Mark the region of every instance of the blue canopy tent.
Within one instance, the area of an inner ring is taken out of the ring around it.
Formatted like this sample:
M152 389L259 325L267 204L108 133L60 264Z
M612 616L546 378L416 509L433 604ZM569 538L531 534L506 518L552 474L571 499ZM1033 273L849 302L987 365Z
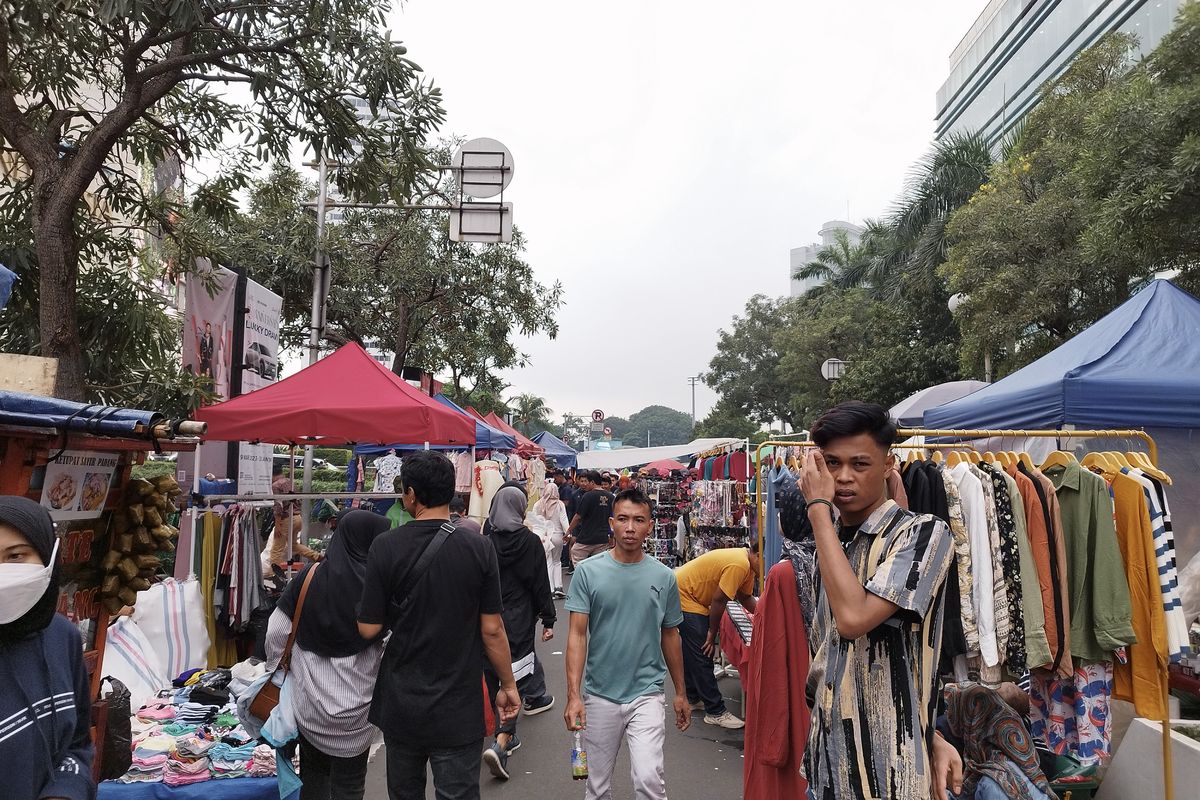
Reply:
M1179 566L1200 550L1200 456L1193 431L1200 426L1200 300L1165 280L1155 280L1119 307L1058 348L1007 377L958 400L925 411L923 418L926 429L1115 429L1144 428L1159 444L1161 466L1176 480L1172 496ZM1127 448L1107 440L1082 441L1064 436L1059 445L1104 450L1142 449L1132 439ZM1003 449L1015 449L1011 442Z
M553 457L557 466L561 468L573 468L577 466L577 452L552 433L544 431L533 437L533 441L544 448L546 457Z

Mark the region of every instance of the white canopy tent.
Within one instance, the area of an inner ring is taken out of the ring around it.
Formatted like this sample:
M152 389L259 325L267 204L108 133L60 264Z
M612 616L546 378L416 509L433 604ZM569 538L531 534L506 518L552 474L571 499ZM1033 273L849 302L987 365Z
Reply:
M612 470L638 466L662 459L679 459L709 450L745 442L745 440L729 438L697 439L685 445L664 446L645 448L631 448L608 451L598 450L578 453L578 469Z

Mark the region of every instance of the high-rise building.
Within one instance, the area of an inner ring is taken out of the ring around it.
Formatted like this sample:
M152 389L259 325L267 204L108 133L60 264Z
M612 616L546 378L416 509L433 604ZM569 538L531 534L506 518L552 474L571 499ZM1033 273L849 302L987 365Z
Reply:
M835 233L844 230L851 244L857 244L865 229L858 225L846 221L832 220L823 224L819 232L820 241L804 246L791 249L789 262L789 277L791 284L791 296L796 297L804 295L810 290L823 283L823 279L815 278L798 280L793 277L797 270L816 260L818 254L823 248L836 242Z
M936 95L937 139L956 131L982 131L993 149L1039 101L1039 90L1045 82L1059 77L1079 53L1099 41L1104 35L1114 30L1136 34L1141 54L1151 51L1171 28L1181 5L1188 0L991 0L950 57L950 75Z

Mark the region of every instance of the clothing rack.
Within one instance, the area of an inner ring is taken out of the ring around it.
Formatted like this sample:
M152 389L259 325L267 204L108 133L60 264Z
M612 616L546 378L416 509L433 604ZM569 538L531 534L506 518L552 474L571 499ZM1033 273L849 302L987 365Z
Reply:
M917 436L966 440L995 438L1008 439L1031 438L1076 439L1139 439L1146 445L1151 463L1158 467L1158 449L1154 438L1143 430L1133 429L1089 430L1040 429L1024 430L903 428L897 431L897 437L904 439ZM1169 718L1169 688L1164 688L1164 717L1161 721L1162 731L1162 756L1164 791L1163 800L1174 800L1173 766L1171 732ZM765 447L778 446L782 447L815 446L812 442L802 442L773 440L764 442L758 446L754 468L757 473ZM759 512L759 547L761 553L764 546L763 518L765 514L765 501L761 479L756 487L756 502ZM947 448L944 443L911 446L918 448ZM951 444L951 448L961 449L964 444Z

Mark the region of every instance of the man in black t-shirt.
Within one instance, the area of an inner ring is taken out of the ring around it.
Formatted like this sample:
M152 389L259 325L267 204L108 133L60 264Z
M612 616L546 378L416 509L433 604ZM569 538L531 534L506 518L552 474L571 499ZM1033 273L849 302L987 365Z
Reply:
M484 726L481 669L485 656L499 679L496 703L502 723L515 718L521 704L512 672L510 651L501 615L502 605L496 552L485 538L459 530L449 536L409 593L410 606L400 613L405 575L449 519L449 505L455 489L454 466L441 453L419 450L406 458L400 475L404 507L414 520L377 537L369 551L358 625L361 636L373 640L389 628L393 632L383 656L368 719L382 730L387 748L388 789L391 800L424 800L427 764L431 765L438 797L477 800Z
M611 530L609 521L612 515L613 493L598 488L602 477L596 470L585 472L580 481L584 495L577 501L575 514L572 519L567 534L572 538L571 553L572 561L576 565L583 560L608 549Z

